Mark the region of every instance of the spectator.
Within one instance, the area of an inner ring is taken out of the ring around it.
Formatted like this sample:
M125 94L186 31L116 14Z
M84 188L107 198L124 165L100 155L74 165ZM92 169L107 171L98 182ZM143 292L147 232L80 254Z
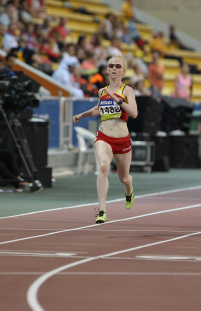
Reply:
M29 6L29 12L32 16L36 18L40 18L44 19L48 17L47 16L45 9L45 4L43 0L22 0L27 2Z
M149 66L150 77L151 91L153 98L157 99L155 100L160 100L161 94L162 89L164 85L164 74L165 68L163 65L159 64L159 54L155 52L153 55L153 61Z
M91 38L91 42L92 48L95 54L95 56L94 56L98 67L99 65L100 64L107 64L107 62L106 60L108 56L107 50L103 47L101 43L101 39L99 34L93 34Z
M67 19L63 17L61 17L60 20L59 24L53 28L50 32L49 36L51 37L54 32L58 32L60 33L60 37L58 41L57 41L60 51L64 50L63 49L65 40L69 33L69 31L66 27Z
M83 61L85 60L86 56L85 50L81 47L78 46L76 49L76 56L79 62L82 64Z
M94 56L94 51L92 50L90 50L86 52L86 59L82 62L81 67L86 70L92 70L96 68L96 64Z
M7 72L12 71L15 65L15 61L16 57L13 53L8 53L6 57L6 63L4 69L5 70L7 70Z
M133 41L137 44L140 49L142 49L146 54L146 48L145 48L147 43L145 43L147 42L141 39L143 38L141 38L138 30L136 26L133 21L134 20L129 20L127 27L130 33L130 35Z
M135 22L137 23L141 23L136 17L134 14L132 6L132 0L125 0L123 3L122 8L122 12L124 16L125 17L129 19L131 19Z
M43 26L42 24L42 28L47 34L48 35L49 35L51 30L50 25L50 21L47 17L44 21Z
M29 12L29 5L27 1L22 1L21 6L21 8L19 12L19 17L20 19L25 25L32 22L33 18L31 14Z
M139 64L135 64L133 67L135 71L135 73L130 79L130 81L132 85L133 88L135 84L140 81L144 81L144 75Z
M92 76L90 80L90 84L93 85L93 89L95 94L97 95L100 88L105 87L104 82L105 77L107 72L107 67L103 65L101 65L98 70L98 73L97 73Z
M14 22L14 20L15 8L13 4L9 4L6 8L6 11L0 15L0 24L7 26L8 26L12 23L10 22Z
M108 51L109 56L111 57L115 55L119 55L123 56L121 49L121 46L122 40L119 38L114 37L111 41L111 46L109 46L107 51Z
M179 49L193 51L195 50L187 46L183 43L180 40L175 33L175 26L171 25L169 28L169 37L172 44L177 46Z
M57 54L60 55L60 51L58 43L60 41L61 37L60 33L57 31L56 31L51 35L53 36L49 37L50 49L52 52Z
M90 43L88 41L87 43L86 35L83 33L81 33L78 39L77 46L78 47L79 47L83 48L86 53L87 50L91 50L92 47Z
M63 58L60 64L58 69L53 73L52 77L58 82L59 82L65 86L74 93L74 96L80 98L84 97L84 93L83 92L80 88L80 86L79 82L75 82L73 76L76 75L77 77L77 81L79 81L78 73L79 72L75 70L78 68L79 64L77 57L73 56L67 58Z
M12 48L16 48L18 47L18 43L16 34L15 32L17 28L15 22L11 22L8 29L3 38L2 44L2 48L7 52L9 52Z
M157 52L162 54L165 55L169 54L169 47L163 42L162 33L160 32L158 32L153 35L153 39L150 44L150 46L153 52Z
M187 63L183 63L181 67L181 73L176 77L175 86L175 93L171 96L179 98L183 98L187 100L189 100L191 96L192 84L191 77L189 73L189 67Z
M26 37L27 41L27 48L30 50L34 50L36 45L36 36L35 32L34 25L33 23L29 23L28 25L27 23L26 31L24 35Z
M100 27L100 32L104 37L107 40L111 40L114 35L113 31L113 27L114 15L111 13L107 13L105 16L105 18L101 24Z
M63 58L64 57L76 56L75 55L76 53L75 44L71 43L68 43L68 44L64 46Z
M144 82L142 79L141 81L137 81L134 86L134 92L136 96L151 96L151 92L146 88L145 89Z

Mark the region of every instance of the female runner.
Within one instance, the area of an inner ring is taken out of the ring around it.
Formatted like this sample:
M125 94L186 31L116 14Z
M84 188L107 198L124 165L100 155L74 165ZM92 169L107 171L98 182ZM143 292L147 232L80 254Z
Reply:
M99 100L98 105L89 110L78 115L73 116L73 121L77 124L80 119L84 117L88 117L100 115L101 117L101 123L95 139L95 148L96 154L99 164L99 171L97 179L97 189L99 204L99 214L96 220L96 223L104 223L107 219L105 206L109 183L108 182L108 175L109 167L114 155L117 167L117 170L120 182L124 184L126 189L125 198L125 205L128 210L134 205L134 197L132 183L132 178L129 174L131 159L131 145L127 125L128 115L136 119L138 112L134 92L132 88L122 83L121 79L127 69L126 61L122 56L116 55L108 60L107 71L109 77L110 85L99 90Z

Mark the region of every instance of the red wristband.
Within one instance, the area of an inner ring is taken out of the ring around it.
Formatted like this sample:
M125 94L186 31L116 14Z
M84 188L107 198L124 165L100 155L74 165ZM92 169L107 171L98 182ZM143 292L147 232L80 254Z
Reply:
M117 103L118 105L122 105L123 101L122 97L121 99L120 97L119 100Z

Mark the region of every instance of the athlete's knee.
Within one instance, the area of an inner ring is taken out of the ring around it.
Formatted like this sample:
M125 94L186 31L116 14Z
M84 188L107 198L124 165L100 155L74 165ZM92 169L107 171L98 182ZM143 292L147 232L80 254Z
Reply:
M109 163L105 160L103 160L100 164L99 169L100 173L105 174L107 174L109 170Z
M121 183L126 184L128 181L128 177L122 176L119 177Z
M133 178L129 175L130 176L120 176L119 178L121 183L126 184L127 184L131 181L129 180Z

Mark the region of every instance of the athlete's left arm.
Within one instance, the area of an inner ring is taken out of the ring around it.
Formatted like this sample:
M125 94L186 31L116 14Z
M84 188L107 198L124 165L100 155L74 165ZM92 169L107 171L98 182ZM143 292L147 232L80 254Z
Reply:
M132 118L136 118L138 114L137 104L136 101L134 92L132 88L128 86L126 86L123 92L124 96L127 98L128 104L124 102L123 102L121 106Z

